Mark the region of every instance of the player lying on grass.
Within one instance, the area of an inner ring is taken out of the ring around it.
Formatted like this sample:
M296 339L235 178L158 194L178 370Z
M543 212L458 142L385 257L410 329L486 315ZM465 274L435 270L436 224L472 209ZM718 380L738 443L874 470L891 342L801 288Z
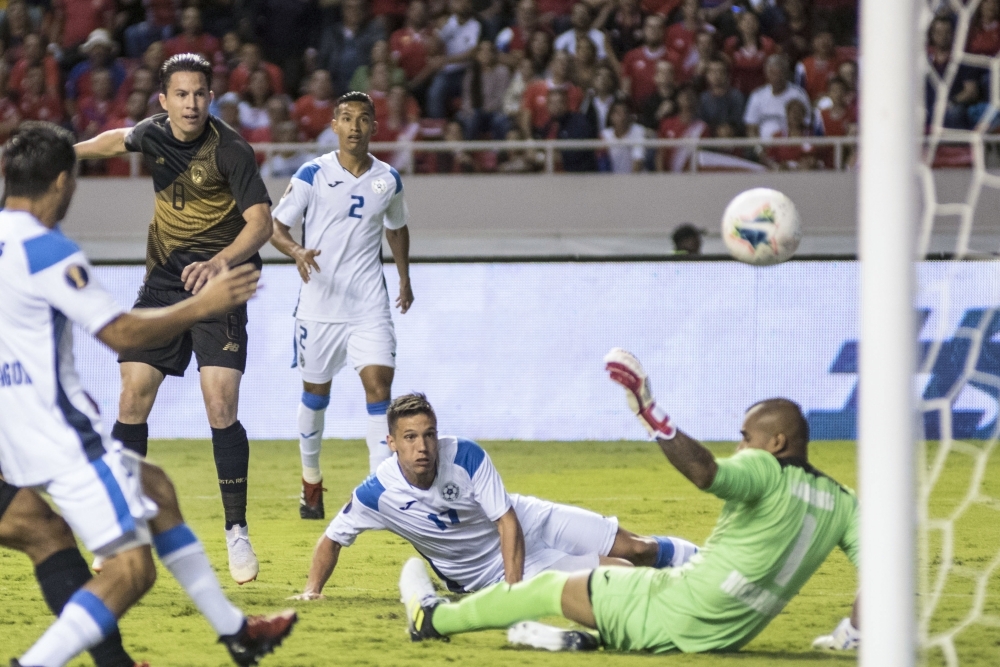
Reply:
M747 411L741 431L743 438L734 457L718 460L698 442L677 429L652 397L647 377L637 359L623 350L613 349L605 359L612 380L625 387L630 406L657 441L669 461L696 486L726 501L715 529L697 556L682 568L667 570L603 567L578 573L546 572L517 585L497 584L453 604L437 596L422 564L414 558L404 566L399 584L413 641L490 628L510 628L510 641L552 650L596 648L597 640L589 633L559 629L528 621L547 616L561 616L595 630L606 647L626 651L736 651L754 638L794 596L835 547L842 548L856 567L858 561L859 509L855 494L811 466L807 459L808 425L797 405L786 399L770 399L753 405Z
M203 548L182 517L172 483L160 468L143 462L104 432L97 407L82 388L74 366L71 321L116 351L141 349L182 333L198 321L244 305L256 290L259 271L250 264L224 271L208 280L199 294L173 306L125 313L105 290L91 279L92 268L79 248L56 228L68 209L75 187L75 157L70 133L49 123L23 123L3 148L5 208L0 214L0 362L4 371L0 385L0 464L12 485L44 488L86 548L106 560L101 575L87 582L69 598L58 617L37 642L11 664L26 667L58 667L116 632L118 619L148 591L157 577L149 545L154 543L161 560L216 631L238 665L253 665L287 636L297 617L291 610L272 617L247 617L226 599Z
M0 479L0 546L25 553L31 561L45 601L51 611L58 616L73 594L93 577L77 546L70 528L37 493L30 489L21 489ZM116 629L98 644L90 648L89 652L97 667L139 667L123 648L120 634Z
M451 436L438 436L434 410L422 393L398 397L388 406L388 443L394 454L360 485L317 543L304 593L298 599L318 599L337 562L342 547L352 545L360 532L383 528L409 541L453 592L471 592L502 580L512 584L547 570L573 571L602 564L642 565L660 568L681 565L697 552L697 546L675 537L641 537L620 528L616 519L579 508L506 492L503 482L487 454L476 443Z

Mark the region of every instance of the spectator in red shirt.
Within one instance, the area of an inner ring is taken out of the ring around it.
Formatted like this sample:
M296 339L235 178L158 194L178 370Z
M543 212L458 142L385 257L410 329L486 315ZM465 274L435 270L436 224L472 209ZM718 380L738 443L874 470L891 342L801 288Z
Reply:
M833 36L830 32L824 31L816 34L813 40L813 54L805 58L797 64L795 72L795 82L809 94L811 100L815 102L826 93L828 81L836 74L836 70L839 63L836 57Z
M714 27L704 22L699 0L684 0L681 6L682 20L670 25L666 32L665 41L673 59L678 62L683 62L695 47L697 33L701 31L714 32Z
M127 98L125 105L115 113L101 129L101 133L113 129L120 129L133 127L147 116L148 95L136 88ZM128 177L131 173L131 166L129 157L111 158L104 161L106 175L117 177Z
M641 107L639 117L640 122L649 129L657 130L663 119L676 113L676 97L677 89L674 74L674 65L666 59L656 63L654 78L655 90L646 100Z
M260 69L265 72L269 80L269 85L274 94L283 94L284 90L283 74L280 68L271 63L263 61L260 45L249 42L242 45L240 53L240 63L230 74L228 90L240 94L246 92L251 74Z
M856 113L847 103L847 98L849 91L848 83L836 77L831 79L828 85L827 97L831 104L820 111L819 128L823 136L851 136L857 134L857 118ZM819 151L824 162L829 168L834 166L834 153L835 147L827 147ZM853 149L848 148L846 155L842 155L842 164L850 164L853 160Z
M98 134L110 118L113 105L113 88L111 74L107 69L97 69L92 72L91 81L91 94L80 99L76 113L73 118L73 125L79 140L83 141L92 138Z
M660 121L657 136L661 138L668 138L703 137L708 135L708 125L697 117L697 98L694 89L689 86L684 86L677 92L677 114L667 117ZM680 172L689 166L691 158L695 155L696 151L693 147L682 146L677 148L668 148L657 152L656 159L656 171L667 171Z
M427 6L423 0L413 0L407 9L405 23L403 27L395 31L390 35L389 42L390 51L393 59L403 70L408 81L413 79L426 67L428 57L427 42L431 34L427 26Z
M761 162L772 171L788 171L811 170L820 166L814 146L805 140L801 144L772 146L767 148L761 156ZM786 104L786 114L789 130L780 132L776 137L790 137L805 138L810 136L809 112L804 103L799 100L793 99Z
M6 86L6 77L0 72L0 141L6 142L10 135L17 127L21 121L20 114L17 105L8 93Z
M215 61L220 51L220 44L218 39L203 31L201 12L196 6L189 6L181 13L181 34L168 40L164 44L165 54L168 58L181 53L198 53L211 63Z
M315 141L319 135L332 122L333 112L332 85L329 73L325 70L316 70L309 79L308 92L297 100L292 108L291 117L298 127L300 136L307 141Z
M434 173L444 174L453 173L474 173L478 171L476 162L472 152L465 150L457 150L448 152L434 152ZM459 142L464 140L462 124L457 120L451 120L445 126L443 140L447 142Z
M266 103L274 94L267 72L260 68L251 73L248 84L239 104L239 115L243 136L249 141L266 141L267 139L259 138L260 130L268 128L270 124Z
M224 65L227 69L227 73L239 66L243 42L239 35L236 31L228 31L222 37L218 64Z
M497 36L495 42L498 49L500 62L512 69L516 67L525 54L529 40L534 31L540 28L535 0L520 0L517 4L515 11L515 24L501 30Z
M404 85L395 84L390 87L386 102L386 109L383 120L379 121L378 131L374 138L379 142L404 141L413 141L418 138L418 134L420 130L419 119L419 107L415 107L415 101ZM399 171L409 171L413 160L413 152L403 148L390 153L375 153L377 158L390 164Z
M695 47L684 61L678 64L679 82L690 83L698 91L704 90L707 85L706 75L709 63L716 59L725 58L720 52L715 37L715 33L701 31L696 34Z
M1000 0L982 0L971 23L965 51L969 53L990 56L995 56L1000 50Z
M557 32L564 30L569 27L569 22L568 18L576 0L537 0L536 4L539 15L540 22L545 25L550 26Z
M126 109L129 98L133 92L141 92L148 103L157 91L156 74L141 65L131 73L117 91L115 98L113 115L117 117L125 117L127 113ZM219 91L213 90L214 95L224 94L225 90Z
M549 91L555 89L565 90L567 102L570 111L577 112L583 96L582 90L569 81L569 55L564 52L557 52L552 58L547 78L533 82L526 87L523 97L519 120L519 124L525 135L531 136L542 131L549 122L548 97Z
M141 60L141 66L147 69L154 74L155 87L159 87L159 73L162 66L166 59L165 54L164 45L162 41L156 41L149 45L143 53Z
M631 97L635 108L641 108L647 98L655 92L656 85L654 80L657 62L667 59L667 50L664 44L664 18L658 14L651 14L645 18L643 29L644 45L626 53L621 62L621 90Z
M114 0L53 0L53 24L52 33L54 42L58 43L64 52L64 62L75 62L75 51L95 29L101 28L113 30L115 6Z
M740 35L729 37L725 43L724 50L732 63L733 85L746 96L765 83L764 64L768 57L778 51L774 40L760 34L760 21L753 12L744 11L739 14L737 25Z
M23 45L23 56L12 68L9 79L9 89L18 94L23 92L22 81L28 68L34 66L41 66L44 72L45 86L48 93L58 98L59 92L60 74L58 64L54 57L46 54L45 45L41 37L37 34L30 34L25 39Z
M23 88L18 107L22 120L43 121L61 123L63 116L62 103L58 96L53 94L46 89L45 72L42 66L37 64L28 67L23 79Z

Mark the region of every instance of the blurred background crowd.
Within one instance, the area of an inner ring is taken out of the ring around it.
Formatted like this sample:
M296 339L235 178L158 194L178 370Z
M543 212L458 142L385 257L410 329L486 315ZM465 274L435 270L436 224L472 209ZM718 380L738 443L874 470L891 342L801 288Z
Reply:
M613 143L641 137L803 137L801 145L716 151L720 168L812 169L833 167L832 148L810 145L808 137L852 135L857 129L857 0L7 0L0 17L0 140L25 119L63 123L83 140L109 128L127 127L160 110L157 72L164 59L181 52L199 52L213 64L213 112L253 142L336 144L329 126L335 97L352 89L368 92L375 102L379 141L558 139L605 138L608 150L557 150L557 168L564 171L681 171L689 167L695 151L683 148L651 150ZM542 169L541 158L531 150L479 150L417 153L401 150L378 155L401 170L431 173L528 172ZM970 127L984 111L989 75L964 66L951 92L946 118L951 127ZM983 0L968 49L993 56L1000 48L999 0ZM928 54L935 72L948 68L953 30L949 17L941 16L929 31ZM267 175L287 176L316 151L288 150L260 160ZM84 166L89 174L127 175L127 159Z

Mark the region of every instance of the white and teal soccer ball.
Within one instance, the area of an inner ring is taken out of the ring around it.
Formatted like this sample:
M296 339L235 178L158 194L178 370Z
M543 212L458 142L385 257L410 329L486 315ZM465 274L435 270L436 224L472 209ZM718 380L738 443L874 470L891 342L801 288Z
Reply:
M756 188L739 193L726 207L722 220L722 238L731 256L742 262L755 265L770 265L780 263L790 259L798 248L801 238L801 221L793 201L783 193L770 188Z

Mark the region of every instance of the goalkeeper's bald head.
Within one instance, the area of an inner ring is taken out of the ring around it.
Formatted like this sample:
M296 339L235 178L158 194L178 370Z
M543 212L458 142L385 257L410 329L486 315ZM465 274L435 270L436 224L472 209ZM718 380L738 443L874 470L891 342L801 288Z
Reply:
M809 438L809 426L800 406L795 402L785 398L770 398L753 404L746 412L746 418L748 422L752 421L753 427L781 441L778 451L771 451L777 458L796 457L807 458L807 453Z

